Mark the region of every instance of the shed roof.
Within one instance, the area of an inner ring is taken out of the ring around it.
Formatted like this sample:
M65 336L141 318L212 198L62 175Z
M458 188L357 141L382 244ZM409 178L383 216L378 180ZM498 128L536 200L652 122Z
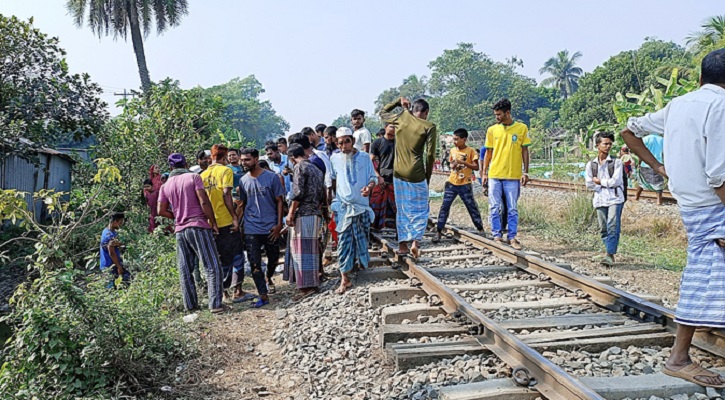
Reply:
M76 162L72 157L67 154L65 154L54 149L43 146L40 146L36 151L43 154L55 155L68 160L74 163ZM27 146L34 146L35 143L25 138L19 138L19 142Z

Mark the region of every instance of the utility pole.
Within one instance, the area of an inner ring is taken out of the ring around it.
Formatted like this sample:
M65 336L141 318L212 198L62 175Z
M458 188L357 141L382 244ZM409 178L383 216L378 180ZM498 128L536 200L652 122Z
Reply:
M114 96L123 96L124 100L125 101L126 101L128 96L134 97L136 96L136 92L130 91L132 92L129 92L125 89L124 88L123 93L113 93Z

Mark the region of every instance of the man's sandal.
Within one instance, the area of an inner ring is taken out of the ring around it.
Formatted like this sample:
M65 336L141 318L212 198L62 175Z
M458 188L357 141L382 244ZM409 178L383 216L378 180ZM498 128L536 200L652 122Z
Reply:
M225 312L231 310L231 307L227 305L222 305L222 306L218 308L212 309L209 311L213 314L220 314Z
M662 372L667 375L683 379L695 384L705 387L710 387L718 389L725 388L725 383L718 385L709 384L701 378L711 378L722 377L722 376L714 372L708 370L695 363L691 363L675 371L667 368L666 365L663 369Z

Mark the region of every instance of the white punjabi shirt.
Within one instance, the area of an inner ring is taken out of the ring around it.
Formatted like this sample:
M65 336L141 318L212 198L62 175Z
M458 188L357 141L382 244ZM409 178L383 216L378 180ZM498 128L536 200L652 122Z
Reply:
M651 133L662 134L664 138L664 158L667 163L666 171L669 178L669 189L681 207L706 207L722 203L713 189L721 186L725 181L725 89L717 85L705 84L698 90L673 99L665 108L641 117L633 117L628 120L627 128L640 138Z
M372 141L372 136L370 132L367 128L363 127L353 132L353 136L355 140L354 146L357 150L362 152L365 151L364 144L370 144Z
M591 165L592 161L589 161L586 165L586 176L585 180L587 188L594 191L593 204L594 208L607 207L618 204L622 204L625 200L624 195L626 190L623 185L622 171L623 165L621 160L615 159L608 155L604 162L599 162L599 167L597 176L600 180L601 184L594 183L592 179ZM613 176L609 176L608 163L614 161L614 165Z

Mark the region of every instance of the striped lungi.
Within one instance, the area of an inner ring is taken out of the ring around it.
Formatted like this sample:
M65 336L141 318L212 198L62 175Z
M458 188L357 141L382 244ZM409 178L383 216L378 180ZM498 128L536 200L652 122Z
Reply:
M375 218L372 227L374 229L380 230L386 227L394 230L396 226L395 221L396 208L394 187L392 183L387 183L384 185L376 185L372 191L370 198L370 206L373 210L375 214Z
M351 218L351 223L347 226L345 230L339 233L338 252L338 263L341 273L349 273L353 268L357 259L362 268L368 268L370 257L368 246L371 221L370 212L364 212Z
M394 191L397 210L396 221L398 236L398 240L407 242L415 240L422 241L425 232L429 216L428 189L428 185L426 181L413 183L394 178Z
M685 325L721 328L725 328L725 250L717 244L715 240L725 238L725 205L719 204L714 206L680 209L681 214L688 238L687 263L682 275L679 300L676 310L675 322Z
M644 189L650 191L661 192L664 190L665 182L665 178L659 174L651 168L644 167L640 167L636 172L636 177L639 185Z
M196 287L192 273L200 259L206 270L210 309L220 308L222 304L222 273L211 228L188 227L176 233L177 251L177 259L184 305L187 310L192 310L198 307Z
M320 238L320 231L322 220L320 216L311 215L309 216L300 216L295 218L294 227L290 227L288 234L289 238L286 261L283 278L291 283L296 283L298 289L309 288L314 288L319 286L319 269L322 254Z

